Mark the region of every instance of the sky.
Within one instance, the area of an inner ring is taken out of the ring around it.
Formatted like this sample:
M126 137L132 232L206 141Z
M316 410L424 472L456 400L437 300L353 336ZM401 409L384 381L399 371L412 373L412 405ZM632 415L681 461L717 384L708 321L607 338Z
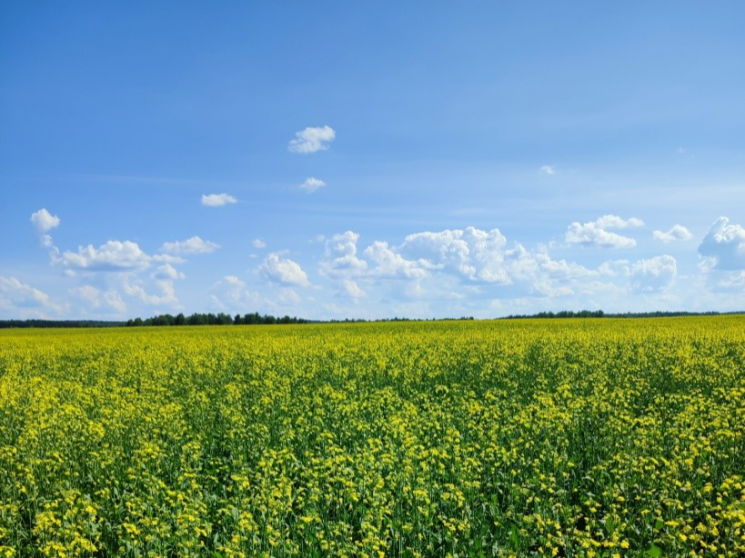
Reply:
M285 2L26 2L0 3L0 318L121 320L167 313L215 312L290 315L309 319L491 317L559 310L650 311L745 311L745 2L661 1Z

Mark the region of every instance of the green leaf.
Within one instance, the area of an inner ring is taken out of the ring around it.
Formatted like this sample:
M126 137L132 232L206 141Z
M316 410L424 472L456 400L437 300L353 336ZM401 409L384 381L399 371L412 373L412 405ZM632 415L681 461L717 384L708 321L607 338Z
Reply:
M663 555L662 554L662 549L658 546L656 544L652 544L649 549L647 549L645 555L651 558L658 558Z

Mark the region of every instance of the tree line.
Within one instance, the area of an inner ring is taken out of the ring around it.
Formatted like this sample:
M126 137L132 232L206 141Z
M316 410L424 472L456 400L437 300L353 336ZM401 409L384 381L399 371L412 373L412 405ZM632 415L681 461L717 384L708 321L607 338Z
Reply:
M586 310L576 312L572 311L546 312L540 312L536 314L528 315L509 315L503 319L509 319L574 318L648 318L671 317L696 316L711 316L723 314L738 314L742 312L727 312L723 313L712 311L706 312L666 311L642 312L612 313L606 313L601 310L592 311Z
M278 317L270 315L261 315L257 312L242 315L238 314L232 316L226 313L196 313L186 316L182 313L176 315L164 314L145 319L137 318L128 320L124 325L129 326L184 326L207 325L260 325L283 324L298 324L309 323L309 321L301 318L286 316Z

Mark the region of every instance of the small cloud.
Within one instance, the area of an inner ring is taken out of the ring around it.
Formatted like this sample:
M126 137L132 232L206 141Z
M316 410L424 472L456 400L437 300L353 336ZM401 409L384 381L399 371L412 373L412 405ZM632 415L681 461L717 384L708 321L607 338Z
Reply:
M262 249L266 248L266 244L262 239L258 238L254 239L251 243L254 248L258 249Z
M548 175L552 175L556 174L556 171L554 167L550 165L544 165L540 167L540 171Z
M222 193L219 194L202 195L201 202L202 205L210 207L220 207L228 204L232 204L237 203L237 199L226 193Z
M307 154L325 150L329 148L328 144L335 139L336 132L328 126L323 127L309 127L295 134L295 139L291 140L288 148L290 152Z
M183 241L167 242L162 245L160 249L162 251L177 254L201 254L212 253L221 247L217 244L209 241L202 240L199 236L195 236Z
M669 231L665 232L657 230L653 231L653 239L666 243L688 240L692 238L692 233L685 227L676 223Z
M44 208L32 214L30 220L39 233L44 233L60 225L60 218L51 214Z
M582 224L578 222L573 222L569 227L565 235L565 241L570 244L577 244L585 246L594 246L604 248L630 248L636 246L636 240L605 230L611 228L641 227L644 223L640 219L632 218L625 220L615 215L604 215L595 221Z
M77 252L66 251L57 259L53 260L54 263L62 263L68 270L73 269L96 271L107 271L118 272L143 270L149 266L152 259L135 243L130 241L109 241L97 248L92 245L84 247L79 247Z
M304 183L300 185L300 188L308 193L312 193L322 187L326 186L326 183L322 180L311 177L304 181Z
M276 253L271 253L267 257L258 269L265 277L271 281L285 285L309 286L310 283L307 275L300 265L288 258L282 258Z

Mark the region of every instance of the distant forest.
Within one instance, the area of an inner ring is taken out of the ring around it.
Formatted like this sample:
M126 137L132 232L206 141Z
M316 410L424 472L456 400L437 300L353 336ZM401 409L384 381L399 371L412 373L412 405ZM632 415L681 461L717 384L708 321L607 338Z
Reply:
M243 315L237 314L233 317L225 313L214 314L210 313L196 313L186 316L181 313L177 315L165 314L145 319L137 318L128 321L123 325L130 326L173 326L196 325L259 325L282 324L296 324L309 323L309 320L289 316L277 317L270 315L262 315L255 312Z
M615 313L606 313L601 310L592 311L586 310L576 312L572 311L546 312L542 312L530 315L510 315L500 319L522 319L567 318L644 318L667 317L696 316L720 315L720 312L696 312L674 311L639 312ZM742 312L729 312L724 314L738 314Z
M432 319L410 319L405 317L376 320L353 319L335 320L310 320L288 316L278 317L270 315L263 315L256 312L243 315L238 314L234 316L224 313L196 313L186 316L182 313L176 315L164 314L145 319L137 318L126 321L68 320L45 320L41 319L19 320L0 320L0 329L7 328L74 328L140 326L178 326L201 325L260 325L283 324L328 323L394 322L413 321L441 321L456 320L456 318ZM674 312L666 311L646 312L606 313L601 310L583 310L577 311L542 312L528 315L511 315L496 319L515 320L519 319L616 318L647 318L726 315L741 314L745 312L688 312L682 311ZM462 317L457 320L474 320L474 317Z

